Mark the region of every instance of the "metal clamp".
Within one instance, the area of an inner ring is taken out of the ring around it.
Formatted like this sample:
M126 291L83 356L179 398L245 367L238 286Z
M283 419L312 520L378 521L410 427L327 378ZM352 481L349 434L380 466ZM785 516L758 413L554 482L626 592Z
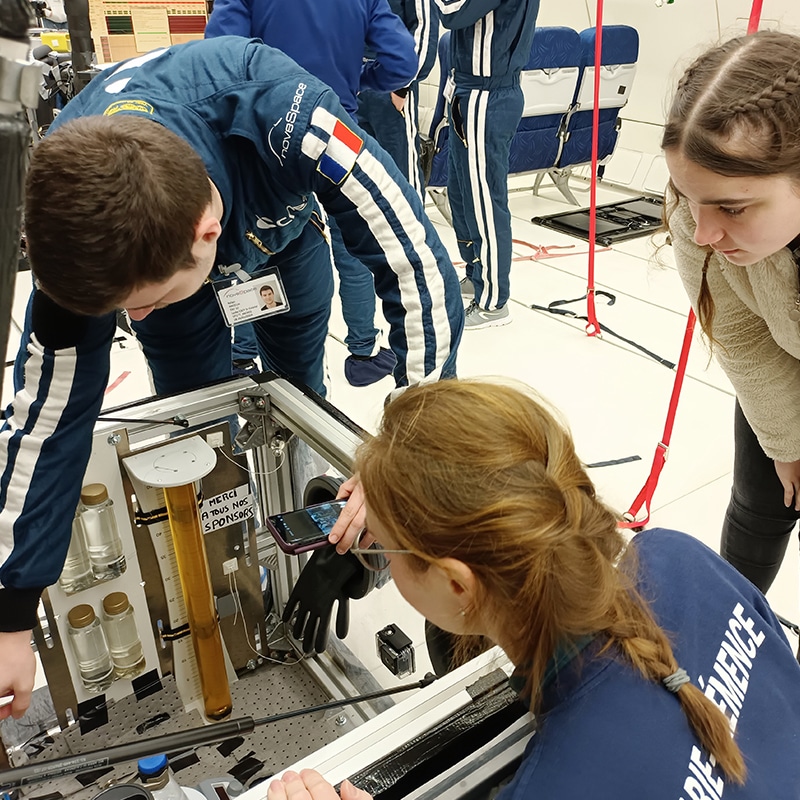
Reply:
M273 441L278 433L278 429L271 417L271 400L268 392L262 386L254 386L253 388L240 391L237 396L238 413L246 421L234 438L234 443L243 450L252 449Z

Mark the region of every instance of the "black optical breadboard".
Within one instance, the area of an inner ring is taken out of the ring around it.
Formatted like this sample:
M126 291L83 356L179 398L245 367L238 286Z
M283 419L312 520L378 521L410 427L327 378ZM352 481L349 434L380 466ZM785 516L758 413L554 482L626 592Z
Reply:
M604 247L622 241L648 235L658 230L663 225L662 216L663 203L661 198L653 198L643 196L625 201L598 206L596 210L596 230L595 243ZM583 209L542 216L533 217L531 222L589 241L590 209Z

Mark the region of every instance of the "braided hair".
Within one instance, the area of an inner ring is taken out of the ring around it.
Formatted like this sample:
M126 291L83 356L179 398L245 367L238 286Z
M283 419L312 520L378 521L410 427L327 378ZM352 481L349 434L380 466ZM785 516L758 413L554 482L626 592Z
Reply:
M449 380L408 389L386 407L379 435L361 445L355 460L371 515L378 519L397 547L410 551L409 568L423 571L442 558L455 558L468 566L477 579L477 592L465 618L491 618L498 630L507 632L506 654L516 665L525 665L527 699L534 714L541 708L543 678L555 650L588 635L600 637L604 649L617 651L647 680L659 683L679 669L666 633L659 627L638 590L636 556L617 527L618 517L600 499L576 453L570 433L529 389L483 381ZM676 695L692 729L732 781L744 782L745 766L724 714L695 686L686 682Z
M800 183L800 37L776 31L761 31L751 35L734 38L702 54L686 70L679 82L666 121L661 144L664 150L675 150L699 166L724 176L762 176L785 175ZM714 304L704 275L698 300L698 318L705 334L713 344L712 327ZM667 208L667 224L672 208Z

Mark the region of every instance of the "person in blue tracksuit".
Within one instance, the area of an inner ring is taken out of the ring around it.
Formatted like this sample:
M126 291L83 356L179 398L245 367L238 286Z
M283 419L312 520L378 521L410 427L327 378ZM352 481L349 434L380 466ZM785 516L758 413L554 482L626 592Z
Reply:
M429 74L435 64L439 31L438 16L433 0L389 0L392 9L404 23L414 37L418 68L414 80L409 86L394 93L363 89L358 98L358 121L362 128L372 135L393 158L409 182L422 196L424 187L419 156L420 152L418 122L419 85Z
M328 0L322 4L313 0L216 0L205 31L206 39L229 34L254 37L283 51L309 72L333 88L345 109L356 119L357 94L363 90L387 92L405 87L413 80L418 68L413 39L399 18L391 10L386 0ZM336 224L332 222L330 226L335 264L340 277L339 288L343 314L348 330L345 342L351 355L345 361L345 374L349 382L358 385L368 385L390 374L395 364L395 358L391 351L380 347L380 332L375 326L375 292L373 278L368 269L349 253ZM255 356L255 345L248 325L235 330L233 358L239 362ZM373 57L364 60L365 48Z
M416 610L440 628L462 637L462 655L484 638L501 647L515 668L510 682L533 713L537 724L513 778L496 796L498 800L598 798L620 800L796 800L800 792L800 668L780 624L761 591L715 553L690 535L664 529L647 530L628 541L614 512L599 499L566 429L527 387L459 379L411 388L385 408L378 434L360 446L355 461L366 499L368 531L384 549L395 587ZM268 800L299 797L305 785L314 800L333 800L332 788L315 772L285 776L268 787ZM367 792L343 784L340 800L368 800ZM354 556L373 560L372 550L355 550ZM463 458L463 441L472 443L471 459Z
M467 310L465 330L473 330L507 324L511 319L507 303L509 298L512 251L511 217L508 207L508 175L510 146L522 115L524 103L519 74L529 58L540 0L436 0L442 25L451 30L450 59L453 92L449 107L449 126L448 197L461 256L466 263L467 276L462 282L462 292L471 302Z
M385 153L354 124L333 91L274 48L233 36L158 49L103 72L69 103L32 156L26 191L26 236L36 287L32 294L15 371L17 390L0 433L0 692L15 694L13 707L0 709L0 716L24 711L34 676L29 643L40 592L58 578L69 542L71 522L91 448L91 436L107 382L117 308L126 308L149 363L158 393L179 392L231 375L230 334L214 289L228 283L227 273L270 273L264 281L280 286L286 311L266 313L254 322L264 365L324 393L322 360L334 282L317 201L340 224L347 247L371 269L391 327L390 342L397 356L397 387L452 376L464 318L455 271L417 196Z

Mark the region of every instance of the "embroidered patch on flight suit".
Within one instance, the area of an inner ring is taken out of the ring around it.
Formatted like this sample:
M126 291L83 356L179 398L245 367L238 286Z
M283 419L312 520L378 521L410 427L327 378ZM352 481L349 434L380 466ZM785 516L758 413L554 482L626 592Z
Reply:
M155 112L151 104L143 100L129 99L117 101L108 106L103 113L104 116L110 116L119 112L136 112L151 115Z
M316 108L312 114L311 125L321 130L328 137L327 142L315 132L308 132L304 137L302 144L302 153L318 161L316 170L337 185L342 183L352 170L363 145L363 140L335 115L322 108Z

